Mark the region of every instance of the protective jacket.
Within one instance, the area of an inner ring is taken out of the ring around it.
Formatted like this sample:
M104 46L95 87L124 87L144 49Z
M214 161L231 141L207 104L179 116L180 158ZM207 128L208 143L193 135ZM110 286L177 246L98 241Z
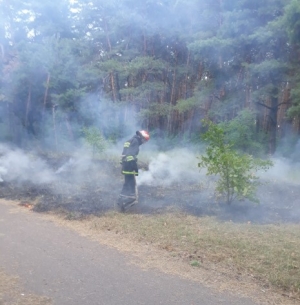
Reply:
M124 143L124 145L122 153L122 174L127 175L133 175L137 176L138 175L137 156L139 152L139 147L142 143L142 139L139 135L135 135L129 140Z

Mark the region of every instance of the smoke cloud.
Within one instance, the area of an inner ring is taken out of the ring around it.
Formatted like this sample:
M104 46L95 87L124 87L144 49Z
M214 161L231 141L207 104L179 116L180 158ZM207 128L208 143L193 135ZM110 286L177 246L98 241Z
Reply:
M197 168L198 161L197 156L193 152L186 149L175 149L165 153L158 153L157 156L151 158L148 171L141 171L137 179L137 184L140 185L163 186L169 186L175 183L183 182L188 182L195 183L199 182L201 176L198 166Z
M40 184L53 182L55 179L54 171L50 169L46 162L32 153L30 154L25 154L23 150L17 149L12 149L4 145L0 145L0 180L1 182L5 181L9 182L13 181L17 181L22 182L29 181L35 184Z
M50 184L59 181L62 177L63 174L72 172L72 176L69 180L77 181L81 180L85 173L91 169L93 165L91 150L84 148L75 150L68 158L56 158L59 160L66 160L60 165L55 165L34 152L26 152L20 149L13 149L5 145L0 145L0 182L6 181L7 182L18 182L16 183L30 182L37 185L46 184Z
M283 182L295 184L299 184L300 182L300 162L293 162L289 159L283 158L272 158L273 165L268 171L260 173L261 178L272 181L273 182Z

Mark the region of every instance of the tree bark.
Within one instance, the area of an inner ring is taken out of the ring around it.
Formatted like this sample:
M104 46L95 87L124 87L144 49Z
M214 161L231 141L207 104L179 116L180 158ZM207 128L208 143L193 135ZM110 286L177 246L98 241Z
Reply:
M26 106L25 121L25 126L27 129L28 125L28 117L30 109L31 103L31 98L32 88L32 84L30 83L29 85L28 94Z
M115 102L117 99L115 87L116 86L115 83L114 74L112 71L110 74L110 80L112 93L113 101Z
M56 121L56 106L58 105L53 105L52 110L53 127L54 134L55 148L56 152L58 148L57 134Z
M258 102L258 104L264 107L269 110L269 135L270 133L269 140L269 152L270 154L274 154L276 150L277 146L277 137L278 119L277 121L278 114L278 110L280 105L285 104L283 103L279 103L278 101L279 97L278 96L279 90L277 87L273 87L272 95L270 99L270 106L267 105L263 103Z
M1 56L2 60L4 60L4 54L5 56L4 48L2 44L0 44Z
M109 51L110 53L112 50L112 48L110 39L108 31L108 27L107 22L108 21L104 20L105 32L107 43Z
M278 98L277 96L273 96L271 99L270 116L270 133L269 148L269 152L271 155L275 153L276 148L277 144L277 123L278 103Z
M66 115L65 121L66 125L69 135L70 138L73 142L74 138L74 137L71 125L67 116ZM56 128L55 129L56 131Z
M47 101L48 95L49 86L50 82L50 76L51 78L49 71L47 74L46 87L44 96L43 105L43 114L44 116Z

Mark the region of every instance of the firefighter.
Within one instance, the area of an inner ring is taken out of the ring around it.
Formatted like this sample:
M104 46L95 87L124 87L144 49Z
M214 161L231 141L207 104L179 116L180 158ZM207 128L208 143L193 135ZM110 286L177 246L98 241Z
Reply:
M122 172L124 176L124 182L122 190L118 200L118 204L123 212L127 207L128 207L133 205L137 203L137 195L136 176L138 176L137 156L139 152L139 146L146 142L151 138L148 132L144 130L139 130L141 131L136 131L136 135L135 135L129 140L124 143L124 145L121 158Z

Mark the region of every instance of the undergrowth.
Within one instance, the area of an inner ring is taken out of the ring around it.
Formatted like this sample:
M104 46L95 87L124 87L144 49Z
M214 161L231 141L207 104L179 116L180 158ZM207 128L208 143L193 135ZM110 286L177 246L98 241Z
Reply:
M228 269L237 274L247 274L261 283L265 287L273 287L290 296L300 299L300 225L270 225L238 224L230 222L219 222L211 217L199 218L174 212L166 214L148 216L110 212L99 218L92 218L90 226L96 230L105 230L114 231L136 241L151 244L155 247L171 252L172 256L180 257L188 261L189 265L201 268L212 263L217 267Z

